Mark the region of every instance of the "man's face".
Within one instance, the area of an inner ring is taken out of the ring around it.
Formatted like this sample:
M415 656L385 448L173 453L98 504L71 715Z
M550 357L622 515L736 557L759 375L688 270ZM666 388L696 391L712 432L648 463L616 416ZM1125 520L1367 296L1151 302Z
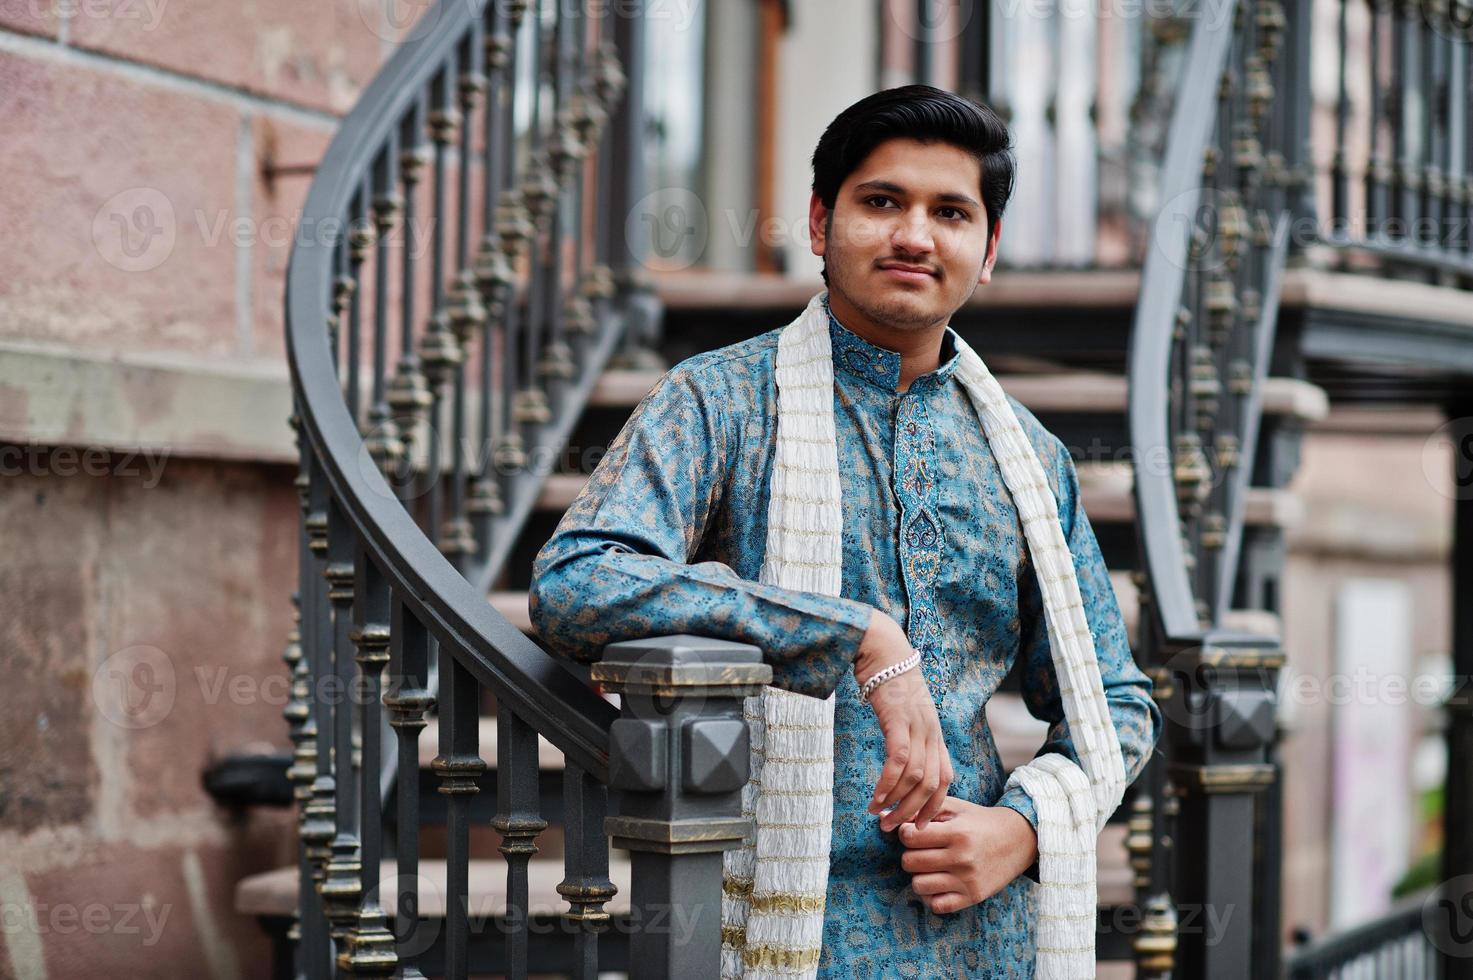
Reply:
M810 206L810 235L813 253L825 257L830 290L874 323L904 330L928 328L947 321L979 284L988 282L996 256L997 228L990 228L980 197L981 170L979 161L964 150L944 143L925 144L913 139L893 139L880 144L842 184L830 213L814 194Z

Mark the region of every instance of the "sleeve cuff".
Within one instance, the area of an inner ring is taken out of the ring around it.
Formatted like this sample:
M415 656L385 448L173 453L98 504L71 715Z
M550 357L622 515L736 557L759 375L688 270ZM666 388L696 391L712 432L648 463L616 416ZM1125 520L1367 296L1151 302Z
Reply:
M1021 786L1014 785L1005 791L995 805L1012 809L1024 816L1037 833L1037 816L1035 807L1031 798ZM1039 882L1039 866L1036 858L1032 865L1023 872L1023 876L1036 883Z

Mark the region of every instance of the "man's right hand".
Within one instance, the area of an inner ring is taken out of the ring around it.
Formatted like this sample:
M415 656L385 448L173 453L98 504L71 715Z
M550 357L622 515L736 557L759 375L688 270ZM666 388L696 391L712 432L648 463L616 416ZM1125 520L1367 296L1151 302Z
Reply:
M913 821L921 829L942 810L954 773L935 706L920 669L916 667L878 685L868 699L875 713L885 741L886 760L868 811L877 815L893 804L895 809L881 818L881 829L888 832L903 823ZM877 672L906 659L915 652L900 626L884 612L874 610L854 663L855 679L861 685Z

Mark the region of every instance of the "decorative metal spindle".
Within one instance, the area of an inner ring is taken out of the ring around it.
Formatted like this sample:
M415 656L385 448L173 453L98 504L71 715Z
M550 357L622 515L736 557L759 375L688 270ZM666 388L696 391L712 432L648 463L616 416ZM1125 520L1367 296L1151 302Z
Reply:
M1393 26L1391 98L1389 106L1392 137L1392 161L1391 204L1389 229L1394 240L1405 240L1413 214L1415 199L1413 163L1410 157L1412 151L1409 140L1411 87L1408 81L1412 68L1407 46L1413 41L1407 22L1412 15L1412 0L1393 0L1392 22Z
M1370 24L1368 47L1369 87L1368 113L1369 119L1368 142L1368 160L1364 179L1366 199L1366 239L1374 239L1382 233L1382 223L1389 212L1385 201L1389 174L1381 132L1381 124L1384 95L1381 83L1380 63L1381 57L1381 29L1384 16L1383 5L1386 0L1368 0L1367 6Z
M311 642L306 652L313 682L311 723L316 731L315 759L316 771L300 834L313 865L313 878L319 882L323 879L327 862L331 855L330 845L335 829L335 789L332 769L333 745L332 705L323 692L324 681L332 672L332 620L326 585L323 576L328 554L328 503L325 477L319 471L319 464L309 454L309 508L305 524L311 554L310 573L302 590L303 599L307 602L308 615L304 616Z
M575 980L598 980L598 936L609 928L611 915L602 908L617 892L609 877L608 842L603 828L608 809L606 787L579 767L567 764L563 778L565 845L565 878L556 888L571 907L562 917L574 934L573 973Z
M473 676L453 655L450 649L442 644L439 649L439 753L433 761L432 769L441 782L437 791L447 796L447 924L445 947L446 975L453 980L465 980L468 973L469 910L468 901L470 797L479 791L479 780L486 767L479 755L479 689Z
M1337 89L1335 147L1331 168L1332 192L1331 227L1338 232L1349 218L1349 183L1346 138L1350 108L1350 103L1347 85L1348 41L1348 16L1350 0L1338 0L1337 37Z
M502 156L503 193L497 204L496 220L499 259L493 259L496 270L495 280L500 287L502 336L501 429L493 453L493 462L498 475L510 483L525 466L527 458L516 414L516 407L519 390L519 337L522 312L518 294L516 266L533 233L518 188L518 142L516 120L519 50L518 40L528 6L526 0L508 3L508 46L505 72L508 88Z
M1442 15L1442 0L1422 0L1418 4L1419 16L1415 25L1420 44L1421 90L1418 102L1421 143L1418 179L1418 220L1413 237L1413 243L1430 248L1435 247L1438 239L1438 228L1442 215L1440 208L1442 189L1441 172L1437 164L1440 148L1438 143L1441 113L1437 111L1441 47L1436 38Z
M427 492L426 532L432 542L438 545L442 528L443 492L440 482L442 466L444 421L441 411L444 390L463 360L463 351L452 330L447 309L445 255L447 155L462 122L455 103L456 75L455 57L452 53L434 83L432 97L435 108L430 115L429 124L434 150L433 182L432 309L430 324L422 345L421 358L432 394L427 441Z
M1473 21L1473 4L1454 3L1449 12L1448 44L1446 58L1445 100L1440 112L1444 120L1445 176L1445 211L1448 217L1443 247L1451 258L1456 259L1465 237L1469 235L1468 225L1473 218L1465 185L1467 174L1473 170L1473 164L1463 148L1464 136L1469 127L1468 101L1473 94L1461 87L1465 81L1473 82L1467 75L1466 66L1473 43L1473 28L1461 22L1465 8ZM1453 164L1456 157L1461 165Z
M1452 249L1454 242L1458 195L1455 190L1456 174L1454 166L1455 152L1451 129L1454 94L1452 90L1457 69L1454 13L1447 0L1442 0L1436 6L1437 27L1436 32L1437 71L1431 110L1434 133L1431 182L1435 213L1439 222L1432 236L1432 247L1445 251Z
M331 843L331 856L320 888L327 917L332 924L332 936L341 949L357 919L358 904L361 897L361 861L357 831L357 784L353 754L354 716L353 706L354 656L353 632L355 531L335 501L329 501L328 558L324 573L332 606L332 632L333 684L327 688L333 707L333 766L336 791L335 834Z
M392 136L375 161L372 216L376 233L374 260L374 302L373 369L371 399L365 448L387 479L398 473L405 453L405 445L399 434L399 427L390 406L386 384L389 310L388 291L390 276L389 241L404 205L396 190L395 175L397 155L395 141Z
M298 415L296 429L300 463L296 484L301 514L298 556L298 658L292 674L291 698L283 713L292 726L293 764L287 772L297 809L300 859L298 907L300 939L295 952L301 974L313 980L327 976L330 956L326 925L314 879L314 850L318 845L309 838L307 823L315 779L318 775L318 751L317 704L313 696L318 657L317 621L320 614L322 580L317 570L310 525L313 512L311 447ZM322 827L326 832L320 843L325 845L333 830L330 820Z
M545 232L556 190L545 151L546 136L542 109L544 80L547 70L544 54L543 5L540 1L533 5L530 21L531 41L530 77L532 88L531 104L529 166L523 181L522 197L533 227L526 320L522 348L523 360L521 382L513 409L514 422L531 430L548 422L551 416L545 392L541 386L538 366L542 350L541 338L544 292L543 277L546 273ZM532 433L524 431L524 439Z
M614 279L611 265L614 245L613 236L622 232L613 221L610 207L597 207L595 211L594 248L593 268L589 271L587 290L601 317L607 312L608 301L614 296ZM595 94L604 110L611 115L617 110L617 97L622 89L623 78L618 69L617 53L611 42L603 41L598 48L594 80ZM595 195L600 202L611 201L616 179L614 164L615 129L605 123L600 132L595 179ZM605 27L607 18L599 18L600 35Z
M348 236L350 285L347 298L348 304L347 364L346 399L350 415L356 426L362 426L361 401L362 320L361 303L361 292L363 264L373 244L373 226L368 215L368 202L371 196L371 191L366 181L354 198L350 209L351 217Z
M507 137L502 126L507 90L503 77L510 53L511 37L505 33L501 3L488 4L484 51L486 94L484 101L482 153L482 239L474 264L474 277L486 310L479 353L479 409L476 429L478 442L465 504L476 541L475 552L480 556L489 553L492 518L505 510L493 468L492 454L497 436L495 359L494 354L504 330L505 288L513 280L496 238L496 210L500 199L502 144Z
M507 927L505 955L507 977L525 978L527 974L529 900L527 864L538 851L536 839L547 826L539 811L538 736L536 730L514 714L507 706L500 705L497 716L497 806L492 825L502 837L498 848L507 861ZM596 831L602 837L601 821Z
M414 437L422 422L427 418L432 400L414 345L416 320L415 307L416 282L415 273L415 251L418 189L426 161L424 137L426 126L426 107L423 99L416 99L399 127L401 149L399 171L402 189L404 244L401 266L400 356L395 375L386 397L397 422L398 435L403 445L402 466L396 485L402 500L409 501L415 497L414 460Z
M390 634L390 689L383 699L396 735L398 786L396 797L397 832L395 841L396 879L394 920L400 980L413 980L422 976L410 961L424 949L418 935L420 901L418 892L419 844L418 739L426 725L425 714L435 702L428 689L429 636L420 622L397 596L392 604Z
M1454 143L1460 130L1464 141L1463 162L1463 187L1462 256L1466 264L1473 265L1473 3L1465 2L1460 6L1462 25L1462 42L1459 47L1462 59L1464 80L1459 89L1462 101L1461 112L1454 120Z
M644 264L645 255L638 253L623 232L622 217L632 214L646 192L644 76L648 66L646 51L648 37L644 23L635 17L614 17L613 39L620 63L629 73L622 85L613 155L615 178L608 204L616 225L610 229L612 270L627 325L614 364L620 368L652 369L665 366L657 350L659 321L657 300Z
M1446 140L1448 157L1447 186L1449 229L1446 247L1449 258L1462 261L1473 270L1473 87L1473 17L1473 1L1456 0L1451 7L1449 34L1451 41L1449 50L1447 99L1444 110L1447 122ZM1451 157L1461 154L1461 165L1455 169L1451 164ZM1471 275L1463 281L1466 286L1473 279Z
M563 328L574 344L594 333L596 324L587 293L585 278L585 251L590 243L585 226L585 190L592 170L590 161L603 120L596 96L591 93L586 63L587 51L597 25L593 19L580 17L574 51L573 74L577 82L572 113L581 148L581 156L575 177L572 181L572 200L571 207L573 236L571 286L567 293L561 317Z
M356 647L362 703L361 714L362 749L360 803L361 872L360 877L360 903L345 948L339 951L338 966L354 976L389 976L397 964L393 936L389 930L380 890L380 870L383 857L382 758L382 671L389 660L391 591L386 579L360 544L355 560L354 590L357 598L354 608L355 627L351 638Z
M552 74L554 83L552 121L548 152L548 161L557 185L557 191L549 206L544 306L548 332L546 345L538 362L539 377L547 390L572 378L577 373L572 353L563 336L563 268L564 227L568 219L569 189L582 158L582 147L574 131L570 90L574 83L571 47L575 44L579 25L576 8L557 5L556 10Z
M482 47L480 20L476 22L461 47L461 73L458 80L459 107L461 119L456 220L456 277L450 307L450 320L461 352L468 351L473 335L484 332L486 313L471 264L470 241L473 216L470 201L474 111L486 88L485 76L480 71ZM449 514L442 532L441 549L464 573L475 554L476 538L466 515L467 471L465 447L468 431L468 409L465 365L463 356L454 373L453 391L450 499Z
M346 394L346 382L341 378L344 355L341 349L346 333L348 314L348 302L354 283L348 272L349 264L349 241L352 229L347 229L338 239L335 246L333 292L331 300L332 311L328 318L329 335L334 366Z

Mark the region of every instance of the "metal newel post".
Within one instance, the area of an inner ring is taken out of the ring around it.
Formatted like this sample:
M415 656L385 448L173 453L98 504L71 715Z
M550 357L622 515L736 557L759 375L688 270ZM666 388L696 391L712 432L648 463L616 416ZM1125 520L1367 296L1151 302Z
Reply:
M1173 895L1181 922L1176 953L1176 975L1211 980L1253 976L1254 928L1270 928L1277 936L1280 923L1256 919L1253 871L1255 798L1276 778L1270 754L1277 730L1277 677L1285 656L1274 639L1207 634L1199 646L1180 651L1167 661L1173 680L1171 700L1164 706L1170 743L1168 775L1181 799L1176 826ZM1219 928L1186 927L1185 914L1195 921L1220 923Z
M632 851L630 974L632 979L719 976L721 941L722 851L739 846L752 829L750 819L742 816L741 793L749 774L749 740L743 700L770 682L771 668L763 662L760 649L747 645L685 634L612 644L590 673L593 679L621 697L621 716L610 728L609 787L615 791L605 826L614 846Z

